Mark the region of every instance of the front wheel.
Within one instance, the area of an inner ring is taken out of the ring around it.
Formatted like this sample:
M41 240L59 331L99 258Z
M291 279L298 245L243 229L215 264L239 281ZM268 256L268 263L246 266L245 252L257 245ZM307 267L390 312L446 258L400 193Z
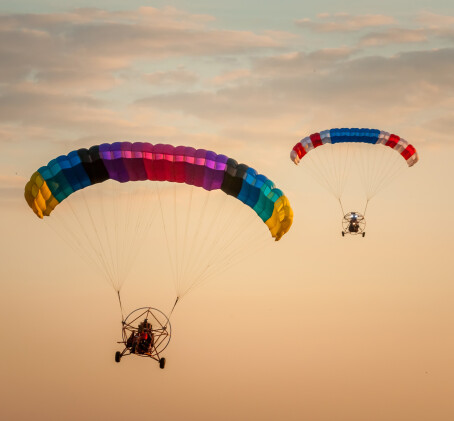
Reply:
M362 237L365 237L365 232L363 232L362 235Z
M115 354L115 362L119 363L121 359L122 356L120 351L117 351Z
M166 361L166 359L165 358L161 358L159 361L159 365L161 369L164 369Z

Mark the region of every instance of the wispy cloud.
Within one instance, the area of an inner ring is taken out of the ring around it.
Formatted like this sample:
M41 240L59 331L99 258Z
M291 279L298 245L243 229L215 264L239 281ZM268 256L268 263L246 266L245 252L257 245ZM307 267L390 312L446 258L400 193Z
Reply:
M408 16L404 25L391 16L381 15L355 15L344 13L331 14L327 13L317 15L317 19L304 18L296 21L297 26L319 33L332 34L330 33L347 34L351 34L357 32L361 34L357 47L372 47L413 43L424 43L432 39L441 37L452 41L454 38L454 16L442 15L429 12L420 12Z
M406 44L424 43L431 34L447 33L451 21L435 15L419 15L432 28L398 28L390 17L379 15L356 16L344 14L319 16L317 23L330 23L323 31L362 31L351 44L308 50L294 49L295 35L270 31L259 33L218 29L210 16L195 15L173 9L142 8L134 11L110 12L94 9L77 10L69 13L36 15L0 15L0 78L0 141L13 151L12 144L28 141L54 143L65 142L75 147L114 140L154 140L180 143L193 141L206 146L215 142L239 145L238 138L272 146L277 138L292 138L304 127L312 127L316 130L336 126L413 127L416 120L421 129L437 133L437 139L446 139L454 90L454 48L420 47L418 51L405 52ZM392 55L381 55L370 48L391 44L400 46L403 51Z
M239 68L241 69L237 69L223 73L213 78L213 84L216 85L224 85L228 83L241 81L242 80L251 76L251 70L246 68Z
M30 77L51 87L68 81L89 87L97 86L101 89L106 89L116 82L111 73L131 65L135 59L160 59L173 56L189 56L229 54L239 54L267 48L275 48L281 46L281 37L277 33L257 34L250 31L239 31L215 29L206 24L212 21L209 17L185 13L172 8L156 9L147 7L129 12L110 12L93 9L77 10L71 13L34 15L0 15L0 57L1 61L0 76L4 82L13 82Z
M147 83L153 85L192 85L198 80L198 76L193 72L191 72L183 68L179 68L175 70L165 71L161 71L150 73L143 75L143 80Z
M390 28L380 32L371 32L361 38L360 43L361 46L378 46L411 43L419 43L428 41L427 31L423 29Z
M415 20L416 23L422 26L428 30L431 34L436 36L440 38L446 39L451 42L454 42L454 16L441 15L433 13L427 12L423 12L418 14Z
M309 29L318 32L348 32L357 31L363 29L394 24L395 20L393 17L384 15L374 15L370 14L364 15L354 15L347 13L342 13L330 14L326 13L317 15L317 20L306 18L296 20L296 25L300 27Z
M145 116L139 112L129 113L128 103L134 94L133 86L141 85L150 88L167 86L173 88L194 85L201 76L181 65L171 67L164 65L167 70L143 70L151 68L143 63L157 64L171 58L184 61L191 57L217 57L257 53L283 47L286 38L284 32L272 31L260 34L249 31L224 30L211 26L215 20L212 16L192 14L169 7L161 9L145 7L133 11L113 12L96 9L80 9L65 13L51 14L0 14L0 142L25 140L27 134L40 132L39 138L56 139L86 139L87 133L94 137L109 136L140 136L151 133L169 136L178 131L174 129L175 122L166 124L161 112L147 110ZM128 93L126 99L111 93L116 89Z
M272 75L277 78L282 77L284 79L292 75L302 76L306 73L311 73L324 70L331 67L337 63L347 60L355 53L356 49L349 47L342 47L338 48L327 48L313 51L308 53L300 51L255 59L255 67L256 73L263 75Z
M454 25L454 16L442 15L426 11L416 14L415 20L418 24L424 27L434 29L441 29L452 28Z
M320 70L310 61L319 56L326 57L326 52L314 52L309 55L298 53L284 57L280 56L256 61L251 76L235 87L221 89L214 92L205 91L156 95L138 101L139 106L160 107L169 110L179 110L182 114L191 115L204 120L222 122L227 118L230 126L241 125L246 114L248 119L261 120L264 128L271 121L299 121L303 120L319 127L370 125L387 127L407 125L419 114L432 107L438 108L438 113L448 110L447 102L454 93L454 49L404 53L389 57L371 57L349 58L348 52L329 61L323 61L324 66ZM431 128L441 134L445 128ZM420 121L422 127L426 122Z

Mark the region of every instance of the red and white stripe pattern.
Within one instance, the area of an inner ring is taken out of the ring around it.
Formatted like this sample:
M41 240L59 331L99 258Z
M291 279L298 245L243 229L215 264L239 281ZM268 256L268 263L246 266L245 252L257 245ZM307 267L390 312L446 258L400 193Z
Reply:
M418 154L416 150L413 145L409 144L406 140L394 134L389 133L384 131L380 131L380 134L376 144L382 144L386 146L390 147L398 152L406 161L408 166L410 167L417 163L419 159Z
M390 147L400 153L407 163L409 167L413 166L418 160L418 155L416 149L404 139L396 135L383 131L379 131L378 138L373 144L381 144ZM303 157L314 148L328 143L332 143L331 136L331 130L324 130L319 133L315 133L303 139L295 145L290 154L291 160L297 165ZM343 136L351 136L353 141L358 142L357 138L354 137L359 135L359 129L336 129L336 132L340 130L345 131ZM338 140L333 143L346 143L349 140ZM363 142L366 143L370 143L371 137L368 137L369 142ZM360 129L363 130L370 130L368 129Z

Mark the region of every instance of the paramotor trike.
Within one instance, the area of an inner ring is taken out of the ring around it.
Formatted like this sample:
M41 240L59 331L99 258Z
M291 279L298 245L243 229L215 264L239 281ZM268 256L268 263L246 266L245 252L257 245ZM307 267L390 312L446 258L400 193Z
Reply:
M119 363L123 356L130 355L134 355L151 358L159 362L160 368L164 369L166 360L160 355L168 345L171 338L171 327L170 322L166 315L159 310L151 307L144 307L135 310L128 315L122 322L122 341L117 342L125 346L123 350L115 352L115 361Z
M361 234L363 238L365 235L365 229L366 223L364 215L363 215L358 212L350 212L343 216L342 223L343 228L342 235L343 237L347 234L353 235L357 235Z

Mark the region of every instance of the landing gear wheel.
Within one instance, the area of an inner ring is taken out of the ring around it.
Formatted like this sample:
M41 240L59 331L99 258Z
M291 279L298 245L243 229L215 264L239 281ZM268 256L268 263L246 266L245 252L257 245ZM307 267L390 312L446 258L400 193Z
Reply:
M365 232L363 232L362 235L362 237L365 237Z
M161 358L159 361L159 365L161 369L164 369L165 367L166 360L165 358Z
M344 238L345 234L342 230L342 235Z
M122 356L120 351L117 351L115 354L115 362L119 363L121 359Z

